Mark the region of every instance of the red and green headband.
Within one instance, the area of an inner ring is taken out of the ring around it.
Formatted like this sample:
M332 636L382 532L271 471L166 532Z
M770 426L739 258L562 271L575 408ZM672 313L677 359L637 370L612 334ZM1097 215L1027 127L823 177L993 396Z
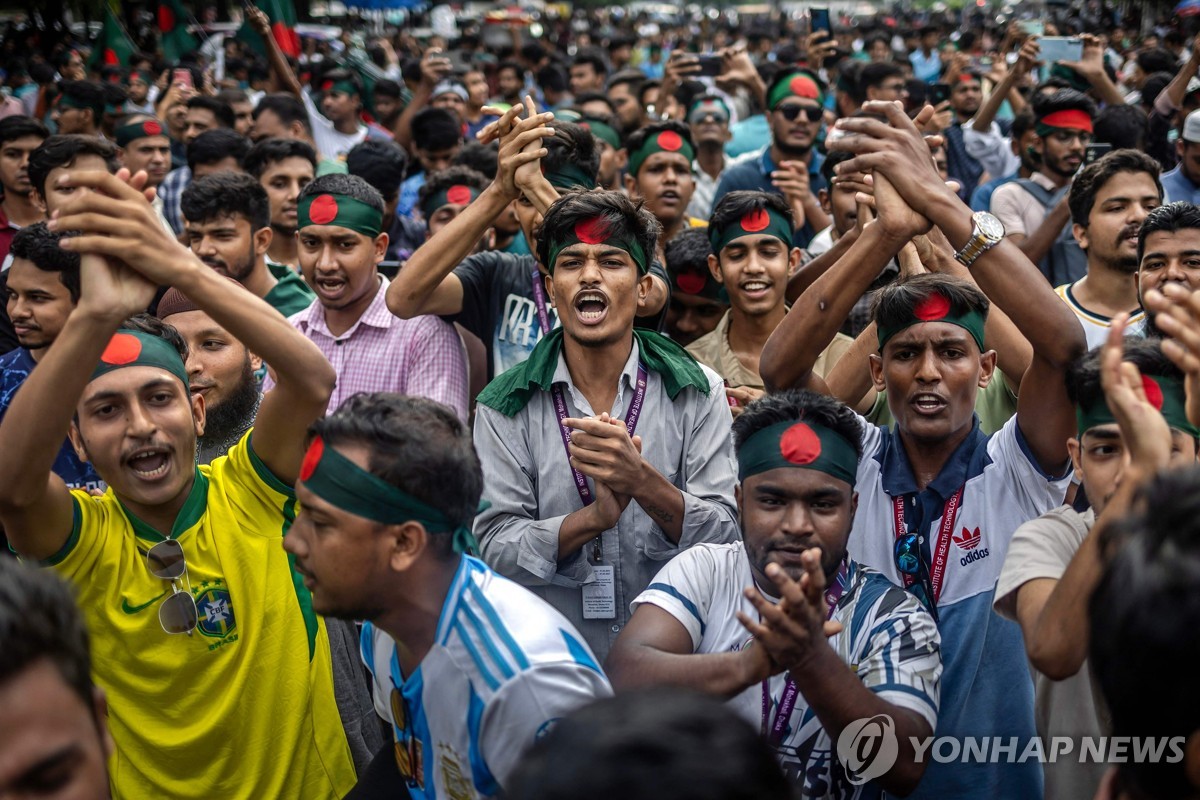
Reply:
M767 99L768 110L773 111L784 100L790 97L796 97L815 100L819 103L823 103L824 99L822 90L816 80L810 75L804 72L797 71L777 81L772 87Z
M380 234L382 223L382 212L367 203L343 194L322 193L310 195L301 199L298 209L299 228L315 225L328 225L346 228L372 238Z
M649 156L660 152L679 153L687 158L689 166L694 158L694 150L691 144L678 132L671 130L664 130L655 134L647 136L639 148L630 154L628 163L629 174L636 177L642 165Z
M188 374L183 359L175 347L162 337L136 330L122 329L114 333L104 350L97 365L93 370L90 380L94 380L106 374L125 367L144 366L156 367L166 371L181 381L186 391L189 386Z
M481 194L480 190L464 184L455 184L427 197L420 207L426 220L430 219L437 210L447 205L467 206Z
M549 240L549 263L545 265L552 275L559 254L566 248L579 243L591 245L605 244L624 250L632 257L638 268L639 273L644 274L649 271L649 262L645 251L636 237L620 234L608 220L600 216L580 220L570 227L557 232L557 236Z
M301 465L299 479L307 490L340 510L386 525L397 525L412 522L421 523L429 533L450 533L453 537L453 548L456 553L477 551L477 542L469 526L450 521L444 513L421 501L388 482L360 467L317 436L310 444Z
M124 148L137 139L155 136L165 135L163 125L156 119L149 119L124 125L116 128L114 134L115 143L120 147Z
M1077 109L1069 109L1050 113L1036 121L1036 133L1040 136L1050 135L1054 129L1077 130L1083 131L1093 133L1093 121L1091 116L1085 111Z
M984 341L985 315L977 309L972 309L964 313L955 313L950 299L944 294L938 291L934 291L914 305L911 317L890 326L877 323L880 352L882 351L887 341L900 332L914 325L929 322L944 322L958 326L966 330L975 341L981 352L985 351Z
M853 444L831 429L816 423L795 420L777 423L757 431L742 444L737 453L739 483L760 473L779 468L804 468L822 472L855 487L859 457Z
M1148 402L1161 412L1170 427L1183 431L1193 437L1200 437L1200 429L1189 421L1186 411L1186 394L1183 384L1177 379L1159 376L1142 375L1142 385ZM1076 414L1079 437L1089 430L1101 425L1116 424L1117 420L1108 405L1105 397L1101 393L1090 406L1077 406Z
M721 251L733 241L748 235L761 234L776 237L790 250L792 243L792 226L786 217L773 208L766 207L749 211L739 219L733 220L721 227L710 224L708 233L713 252L719 257Z

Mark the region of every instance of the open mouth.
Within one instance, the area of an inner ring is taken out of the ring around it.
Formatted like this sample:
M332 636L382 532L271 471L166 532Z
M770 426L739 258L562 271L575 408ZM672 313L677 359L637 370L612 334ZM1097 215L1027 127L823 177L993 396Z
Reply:
M584 324L593 325L597 324L605 318L608 308L608 301L603 293L593 290L583 290L575 297L574 307L578 317Z
M944 399L937 395L929 393L923 393L914 396L911 402L912 407L920 414L925 415L934 415L940 413L947 405Z
M170 466L171 454L168 449L159 447L146 447L136 451L126 459L126 465L139 477L145 480L152 480L160 478L166 474Z

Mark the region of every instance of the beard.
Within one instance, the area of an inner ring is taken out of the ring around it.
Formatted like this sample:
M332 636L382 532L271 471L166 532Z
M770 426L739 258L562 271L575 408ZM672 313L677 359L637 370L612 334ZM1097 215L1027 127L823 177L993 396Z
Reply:
M220 442L248 426L256 412L260 399L260 395L251 362L247 355L238 385L227 399L209 409L206 418L204 435L199 437L201 442Z

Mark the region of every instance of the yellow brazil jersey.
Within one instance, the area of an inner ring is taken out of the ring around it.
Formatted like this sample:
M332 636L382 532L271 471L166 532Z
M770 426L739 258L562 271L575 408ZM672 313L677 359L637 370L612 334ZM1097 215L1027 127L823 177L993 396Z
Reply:
M201 468L171 533L184 550L191 589L198 608L199 627L191 636L164 633L157 611L170 585L150 574L145 552L163 537L128 512L110 491L98 499L74 490L75 521L69 542L48 563L74 583L91 635L95 678L107 693L110 727L116 747L110 770L114 798L255 798L340 798L355 784L355 772L334 696L330 650L325 626L311 609L310 598L282 546L282 533L294 514L295 496L252 454L248 434L223 457Z

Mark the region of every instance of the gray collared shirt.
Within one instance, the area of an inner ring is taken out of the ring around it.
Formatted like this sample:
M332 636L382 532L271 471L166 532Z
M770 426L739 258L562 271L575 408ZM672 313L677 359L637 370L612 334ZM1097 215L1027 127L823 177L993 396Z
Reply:
M551 604L576 626L601 662L630 616L630 605L668 560L697 542L726 543L740 539L732 490L736 483L730 430L732 420L719 375L704 367L711 388L707 396L688 386L672 402L659 374L649 371L643 409L636 432L642 439L642 455L684 495L683 535L675 545L635 501L630 502L615 527L602 533L602 563L615 569L616 618L583 619L581 586L594 582L591 542L565 559L558 559L559 530L565 516L583 507L568 463L550 391L536 393L522 412L511 418L481 404L477 409L473 438L485 472L484 498L492 505L476 518L474 529L485 561L500 573L528 587ZM573 385L562 354L552 380L566 387L565 398L569 417L589 417L597 414ZM623 419L636 387L638 348L636 341L625 365L611 415Z

